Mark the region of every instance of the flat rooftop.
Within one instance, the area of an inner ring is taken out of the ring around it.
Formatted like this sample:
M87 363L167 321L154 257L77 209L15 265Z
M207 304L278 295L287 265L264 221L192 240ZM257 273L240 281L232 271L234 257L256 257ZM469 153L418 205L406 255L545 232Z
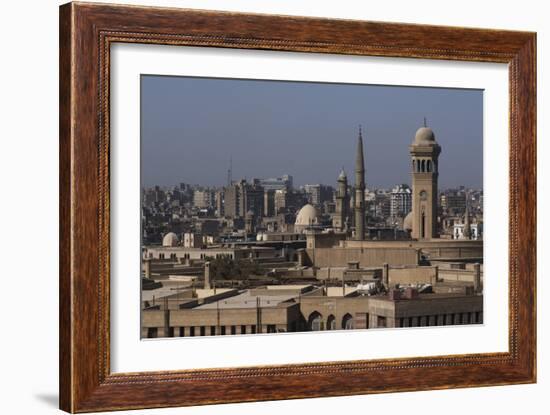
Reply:
M295 295L291 295L263 296L252 295L247 291L238 295L214 302L198 306L193 309L237 309L248 308L246 309L256 308L258 305L263 308L270 307L276 307L281 303L295 298Z
M346 286L344 290L340 287L333 286L331 287L327 287L327 296L330 297L341 297L346 296L357 291L357 287L353 286Z
M187 288L178 289L171 285L172 286L158 288L153 290L142 290L142 301L152 301L153 297L157 300L164 297L176 295L180 293L186 293L191 292L192 288L185 287ZM230 288L217 288L214 293L214 289L195 289L196 297L192 297L195 299L201 299L209 297L215 294L217 295L228 292L234 290ZM189 299L193 299L190 296Z
M152 301L153 299L157 300L161 298L169 296L189 290L187 288L177 289L172 285L167 287L165 286L156 289L150 290L142 290L141 295L141 301Z
M292 289L293 290L302 290L311 286L310 284L295 284L297 285L289 284L284 284L280 285L268 285L260 287L257 287L257 289L278 290Z
M401 298L398 300L390 300L388 295L375 295L368 298L379 300L388 301L401 301L405 302L409 301L428 300L448 299L453 298L469 298L478 296L480 297L483 295L475 295L477 294L470 295L462 293L431 293L427 294L419 294L417 298L413 299Z

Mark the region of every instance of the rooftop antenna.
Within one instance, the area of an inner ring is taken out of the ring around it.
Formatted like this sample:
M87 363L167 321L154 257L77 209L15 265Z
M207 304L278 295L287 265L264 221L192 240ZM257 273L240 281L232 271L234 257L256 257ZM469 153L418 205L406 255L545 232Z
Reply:
M427 119L428 118L424 117L424 126L426 129L427 125Z
M229 164L229 168L227 174L227 186L230 187L232 183L232 155L230 158Z

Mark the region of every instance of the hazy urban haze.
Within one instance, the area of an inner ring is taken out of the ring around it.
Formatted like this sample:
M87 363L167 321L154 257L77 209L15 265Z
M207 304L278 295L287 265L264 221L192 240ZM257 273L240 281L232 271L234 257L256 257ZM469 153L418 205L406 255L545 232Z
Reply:
M387 188L399 183L410 183L410 159L408 148L424 118L444 150L440 157L440 187L447 188L463 185L472 188L482 188L483 135L483 92L479 90L361 85L178 77L143 75L141 81L142 186L173 185L181 182L211 186L226 185L229 159L233 159L233 179L259 177L278 177L284 174L293 175L295 184L318 183L334 185L341 167L352 175L358 126L363 125L367 187Z

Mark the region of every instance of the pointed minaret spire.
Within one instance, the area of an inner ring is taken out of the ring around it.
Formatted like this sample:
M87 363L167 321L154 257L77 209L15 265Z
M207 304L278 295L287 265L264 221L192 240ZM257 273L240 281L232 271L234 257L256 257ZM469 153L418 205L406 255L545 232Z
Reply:
M365 232L365 176L364 157L362 133L362 127L359 125L359 132L357 148L355 171L355 205L354 209L355 213L355 238L358 240L363 240Z
M341 180L346 180L347 178L347 177L344 167L342 166L340 173L338 177L339 182Z
M365 189L364 171L365 173L364 162L363 139L362 134L362 128L360 124L359 128L359 132L357 148L355 169L356 175L356 186L362 185L362 189Z

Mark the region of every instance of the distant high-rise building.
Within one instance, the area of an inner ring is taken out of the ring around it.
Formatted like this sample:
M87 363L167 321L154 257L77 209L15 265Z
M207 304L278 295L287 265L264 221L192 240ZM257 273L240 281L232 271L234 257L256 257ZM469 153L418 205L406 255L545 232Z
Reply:
M441 194L441 208L451 214L460 215L465 213L466 205L466 192L463 190L454 189L452 190L447 190Z
M275 191L273 190L266 190L264 187L264 216L269 217L270 217L274 216L276 212L275 207Z
M225 189L225 196L224 200L225 204L225 216L232 218L236 218L239 217L244 218L247 212L252 211L255 217L259 217L263 216L264 204L264 191L263 187L259 185L257 180L252 184L248 183L244 180L241 180Z
M405 184L395 186L391 191L390 196L390 216L394 219L398 217L404 217L411 211L412 207L412 194L411 190L409 186Z
M265 191L287 190L291 190L293 187L293 177L290 175L285 175L275 178L269 178L259 179L259 185L263 187Z
M308 202L316 207L320 207L325 202L333 199L333 188L329 186L320 184L304 184L304 190L308 197Z
M224 208L224 191L222 190L217 190L215 193L215 200L216 214L218 217L222 217L225 213Z
M157 203L161 203L165 201L165 193L159 186L155 186L154 191L154 201Z
M208 188L203 190L195 190L193 196L193 205L198 208L208 208L213 207L215 203L214 196L214 192Z
M391 211L391 193L384 189L378 189L373 193L375 194L374 201L374 214L377 219L382 219L384 220L390 217Z

